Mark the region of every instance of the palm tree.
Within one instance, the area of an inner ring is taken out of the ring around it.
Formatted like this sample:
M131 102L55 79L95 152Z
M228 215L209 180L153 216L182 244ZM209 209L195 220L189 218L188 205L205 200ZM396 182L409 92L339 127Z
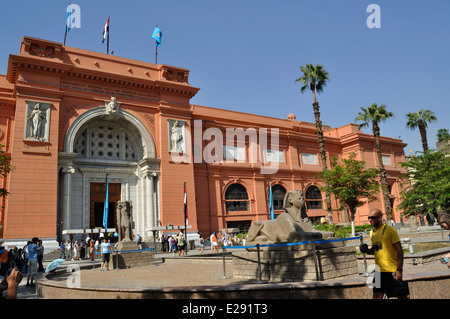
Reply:
M439 143L440 142L446 141L450 139L450 134L448 129L439 129L437 133L437 137Z
M300 78L296 79L295 82L300 82L304 85L301 88L301 93L304 93L307 89L311 90L313 97L313 109L315 118L317 137L318 137L319 151L321 158L322 163L323 171L327 171L327 161L325 149L324 144L323 134L322 123L320 119L320 115L319 104L316 99L316 92L320 94L323 90L323 88L329 80L327 71L324 69L322 65L318 65L306 64L306 66L300 66L300 69L303 74ZM326 191L326 202L329 222L332 223L332 214L331 199L330 194Z
M393 112L388 112L385 105L381 105L379 106L375 103L366 108L360 107L363 112L359 112L355 120L362 122L359 126L361 128L369 126L369 123L372 123L372 127L373 133L375 140L375 148L376 148L379 166L380 181L381 181L385 210L386 217L388 220L392 220L392 209L389 194L389 190L387 180L386 171L382 159L380 139L380 131L379 122L385 122L389 118L394 116Z
M412 130L419 127L420 136L421 134L422 145L424 153L428 150L427 133L426 129L427 127L427 123L437 122L437 118L433 112L429 110L420 109L418 112L410 113L406 114L408 120L406 126Z

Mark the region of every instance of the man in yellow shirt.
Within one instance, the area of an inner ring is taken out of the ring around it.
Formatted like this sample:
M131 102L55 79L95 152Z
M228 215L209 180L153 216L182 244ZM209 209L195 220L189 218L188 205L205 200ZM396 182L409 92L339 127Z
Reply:
M370 211L368 218L369 218L370 224L374 227L370 235L372 246L371 248L361 245L360 249L364 253L375 255L375 263L379 268L380 276L374 278L380 278L380 283L376 284L373 290L373 299L382 299L384 294L388 294L388 295L394 284L394 279L400 281L402 280L403 264L403 252L400 239L395 228L391 226L383 224L382 219L382 212L378 209L374 209ZM399 297L400 298L407 298L407 295Z

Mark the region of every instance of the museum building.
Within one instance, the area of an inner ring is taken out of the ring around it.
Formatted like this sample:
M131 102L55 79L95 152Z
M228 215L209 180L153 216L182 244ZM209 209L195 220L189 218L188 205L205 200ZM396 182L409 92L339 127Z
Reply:
M69 229L94 229L102 227L107 177L109 206L108 227L116 227L116 201L132 201L133 231L148 240L153 236L152 228L170 225L184 225L184 200L186 191L189 231L207 236L224 228L237 228L246 232L253 221L270 219L268 185L272 188L275 215L281 213L284 195L289 190L300 189L305 196L308 216L315 221L327 216L324 192L319 189L322 183L316 176L322 169L315 124L298 121L293 113L281 119L190 104L190 100L200 89L189 84L189 69L137 61L115 56L64 46L60 43L28 37L23 37L19 54L10 54L6 77L0 74L0 142L6 155L10 156L14 171L2 179L2 184L10 193L2 202L0 238L20 242L36 236L50 243L63 239L62 232ZM336 128L323 125L327 159L334 155L342 158L353 152L370 167L375 167L377 162L374 137L359 130L358 125L352 123ZM395 222L400 221L399 202L400 184L397 176L404 171L400 163L405 161L403 140L381 136L383 161L387 171ZM360 207L355 220L356 224L365 224L371 207L384 207L380 191L379 201ZM348 212L339 210L337 201L332 196L333 222L349 222Z

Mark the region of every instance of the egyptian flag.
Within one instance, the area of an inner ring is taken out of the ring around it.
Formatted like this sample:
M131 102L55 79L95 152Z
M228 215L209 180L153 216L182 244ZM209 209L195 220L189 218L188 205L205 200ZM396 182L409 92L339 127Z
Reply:
M102 42L103 44L105 40L108 32L109 32L109 25L110 17L108 17L108 18L103 31L103 38Z
M188 225L188 217L187 200L186 183L184 183L184 211L185 221L185 225Z

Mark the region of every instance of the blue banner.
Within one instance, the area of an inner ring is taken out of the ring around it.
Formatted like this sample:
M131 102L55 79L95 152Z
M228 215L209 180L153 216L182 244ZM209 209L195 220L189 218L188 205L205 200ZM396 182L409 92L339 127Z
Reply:
M109 188L107 174L106 177L106 193L104 206L103 219L103 225L106 230L107 228L108 219L109 203Z

